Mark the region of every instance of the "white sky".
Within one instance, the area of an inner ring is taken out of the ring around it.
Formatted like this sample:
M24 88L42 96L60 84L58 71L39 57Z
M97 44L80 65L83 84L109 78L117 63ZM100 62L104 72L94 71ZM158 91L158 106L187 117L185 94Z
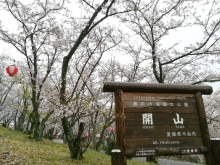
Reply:
M0 53L3 54L9 55L11 57L16 61L20 61L20 60L25 57L17 51L12 45L7 44L2 41L0 41L0 45L1 45L0 49ZM10 31L15 31L17 30L17 26L15 21L14 20L13 16L7 12L0 10L0 20L1 20L3 25ZM28 4L32 2L34 0L22 0L20 1L24 4Z
M200 30L196 27L192 27L188 28L183 28L171 33L163 39L164 43L163 46L166 47L171 46L173 43L181 41L181 47L182 49L183 45L188 45L191 43L195 43L195 42L200 40L201 38L202 31ZM0 46L1 44L0 51L1 55L3 53L8 55L12 57L14 60L19 61L23 58L25 57L19 53L14 47L1 41L0 42ZM5 27L7 27L9 31L16 31L17 27L17 26L14 20L13 22L13 18L9 13L0 10L0 19ZM32 2L34 0L19 0L24 4L28 4ZM213 88L215 92L219 86L220 88L220 83L214 83Z

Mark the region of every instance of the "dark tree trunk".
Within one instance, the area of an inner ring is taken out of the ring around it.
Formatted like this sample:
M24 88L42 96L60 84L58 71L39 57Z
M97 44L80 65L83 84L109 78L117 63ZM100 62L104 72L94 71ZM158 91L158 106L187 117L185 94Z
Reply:
M34 124L33 122L34 128L34 139L37 141L42 140L42 137L40 137L40 126L41 128L40 117L38 111L35 111L33 118L34 118L33 121L34 119Z
M80 123L79 127L79 131L77 137L75 138L73 134L72 127L71 127L69 122L67 118L64 116L62 119L62 124L63 128L67 143L68 143L69 151L70 149L70 154L71 158L78 159L80 159L82 155L81 156L82 151L81 144L83 131L84 129L84 125L85 125L84 123Z
M28 103L27 98L24 97L23 103L24 107L20 116L18 119L17 128L18 131L24 131L24 127L25 117L27 113L28 109ZM27 93L24 89L24 96L26 96L26 92Z
M70 151L70 157L73 158L74 158L74 149L73 151L74 147L74 142L73 144L74 140L74 137L72 129L69 123L67 118L65 116L61 119L64 132L64 134L66 138L67 143Z
M51 128L50 128L47 133L47 136L49 140L52 140L53 139L53 135L54 129L55 127Z
M84 129L85 123L81 122L79 126L79 130L78 135L74 141L74 146L73 153L74 157L72 158L78 159L82 158L82 146L81 144L83 131Z
M27 124L25 133L32 134L33 130L33 124L32 119L33 121L32 117L33 119L32 114L32 112L29 116L29 118ZM30 127L30 125L31 125L31 126Z
M96 144L96 151L99 151L104 138L104 134L106 130L107 126L110 126L108 125L106 126L104 126L101 133L100 137L97 143Z
M18 119L16 127L17 132L18 131L24 131L24 125L25 119L25 115L27 111L25 110L24 109Z

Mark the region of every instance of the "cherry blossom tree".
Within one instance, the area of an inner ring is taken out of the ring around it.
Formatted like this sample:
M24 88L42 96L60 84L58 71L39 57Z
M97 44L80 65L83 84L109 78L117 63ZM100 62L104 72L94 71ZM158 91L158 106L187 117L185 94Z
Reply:
M126 74L128 81L142 81L164 83L170 83L199 84L205 82L214 82L219 81L219 74L216 70L216 66L219 64L219 31L219 26L220 28L218 1L194 1L194 2L183 0L168 1L162 0L163 1L155 0L150 1L136 0L127 0L127 6L136 10L125 15L119 15L121 22L127 25L127 26L132 32L125 37L125 43L121 50L132 57L131 65L124 69L124 74ZM199 39L195 40L193 35L189 36L188 40L183 43L177 38L184 29L188 29L188 32L195 27L200 35ZM171 34L175 34L175 39L169 38ZM142 79L144 75L146 79Z
M34 132L34 137L37 141L41 139L45 123L46 120L54 113L54 109L47 108L46 114L41 116L42 113L40 108L43 104L46 89L45 84L52 70L53 66L63 52L69 49L69 53L64 58L61 70L61 86L57 88L60 92L59 102L61 106L58 106L62 113L61 119L65 135L68 143L72 158L79 158L79 148L76 147L75 143L78 137L74 138L73 136L69 113L70 105L76 100L82 100L86 85L88 80L92 75L100 60L104 53L119 43L121 39L113 35L114 28L110 27L106 28L99 25L107 18L122 13L130 11L125 8L121 8L120 3L114 0L111 1L105 0L95 3L84 0L80 2L86 12L82 17L79 24L74 17L66 16L63 22L57 21L55 17L58 12L63 12L67 11L64 7L64 0L59 3L55 3L51 1L44 1L36 0L32 3L28 5L23 5L19 0L5 0L1 2L2 8L10 13L18 24L18 31L15 33L8 31L1 25L0 30L1 38L3 41L12 45L25 57L27 64L27 69L29 73L29 84L31 88L31 100L33 109L28 122L30 121ZM74 75L67 76L68 70L72 64L74 69L70 73L75 71ZM73 25L74 28L67 29L63 27L62 24L65 24L67 28ZM67 84L68 80L72 80L71 84ZM78 110L84 106L79 106ZM78 117L82 118L81 113ZM79 120L74 120L73 123Z
M1 55L0 56L1 65L0 68L0 124L1 122L3 126L8 127L9 125L13 120L14 114L12 110L11 109L12 104L13 103L9 102L13 100L12 95L13 90L16 84L15 82L15 78L13 77L8 76L5 71L5 69L9 64L7 63L12 62L12 59L3 54Z
M1 4L1 9L2 9L8 12L13 16L14 20L18 25L18 30L15 32L8 31L1 23L0 30L0 37L3 41L12 45L19 52L25 57L27 65L27 69L29 72L29 84L31 87L31 100L33 109L31 114L34 134L34 139L41 140L44 123L41 123L41 117L39 113L39 109L41 102L41 94L44 84L50 73L53 65L56 60L59 56L66 48L62 33L62 26L58 26L61 22L59 24L55 17L58 12L64 10L64 0L56 3L52 1L44 1L36 0L32 3L27 5L22 4L19 0L5 0L0 2ZM49 111L44 119L46 119L54 112Z
M207 117L208 127L209 125L209 130L211 138L220 138L220 128L219 123L220 115L219 104L220 94L220 90L218 89L217 91L213 92L214 93L210 96L205 96L204 99L204 103Z
M108 131L107 128L115 121L114 114L113 98L113 94L104 94L102 93L100 84L103 84L103 79L107 78L105 77L101 77L97 75L96 78L90 79L86 86L88 90L88 95L91 101L90 108L88 112L88 131L87 131L90 135L90 137L94 147L97 151L100 150L101 145L104 144L106 132ZM97 70L99 73L101 69ZM101 68L102 62L101 61L101 65L99 67Z
M99 24L107 18L121 13L127 12L132 10L124 9L120 11L117 10L121 9L118 6L120 3L115 0L103 0L97 3L93 3L93 1L89 1L83 0L81 5L86 5L85 7L87 11L88 19L84 23L80 33L78 33L78 37L75 38L75 41L71 47L69 53L63 58L61 78L60 98L60 102L62 106L64 113L62 120L63 129L66 136L67 141L70 151L72 159L73 158L79 159L81 155L80 155L79 151L80 151L79 147L74 144L81 137L74 138L71 126L70 126L68 118L66 115L66 109L68 109L68 104L72 99L76 98L80 95L80 91L84 89L86 85L87 79L92 76L92 74L99 62L103 53L112 47L112 46L117 45L118 41L109 35L112 34L110 28L110 31ZM67 95L67 91L68 87L67 83L68 75L68 70L70 66L72 58L74 58L79 52L80 54L80 58L75 58L79 61L84 60L82 64L76 63L76 71L80 76L75 79L76 83L71 91L70 97ZM87 46L87 45L93 49L87 50L89 49L85 49L80 53L80 46ZM96 42L92 45L86 41L92 37ZM99 52L98 59L95 51L100 50ZM107 38L111 39L108 41L107 40ZM94 59L92 63L91 59ZM79 92L78 94L77 89ZM81 134L78 135L81 136Z

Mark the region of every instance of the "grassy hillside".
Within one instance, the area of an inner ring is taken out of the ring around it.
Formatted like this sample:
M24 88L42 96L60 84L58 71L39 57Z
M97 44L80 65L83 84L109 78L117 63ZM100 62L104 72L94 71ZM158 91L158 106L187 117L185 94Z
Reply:
M27 135L14 131L10 131L5 128L0 126L0 164L3 165L60 165L110 165L111 163L110 156L102 153L91 150L87 151L84 155L84 158L81 160L72 160L69 155L68 146L64 144L58 144L48 140L40 141L42 142L37 142L33 139L29 139ZM149 163L143 162L137 162L128 160L128 165L154 165Z

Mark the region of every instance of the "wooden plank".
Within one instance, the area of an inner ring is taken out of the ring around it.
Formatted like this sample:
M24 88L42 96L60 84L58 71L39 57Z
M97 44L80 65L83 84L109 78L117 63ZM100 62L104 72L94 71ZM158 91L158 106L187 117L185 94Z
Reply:
M174 107L144 107L146 108L140 107L141 108L133 107L125 107L124 110L125 113L198 113L198 111L196 105L196 104L192 105L188 105L191 107L187 108L181 107L180 108Z
M153 113L153 125L172 125L175 127L174 123L174 119L178 118L177 117L177 113L162 114L160 113ZM125 125L128 126L143 125L142 114L143 113L125 113ZM178 114L181 120L182 118L183 120L183 125L192 124L192 125L196 124L200 124L200 122L197 114Z
M159 108L164 108L168 107L169 108L185 108L187 109L192 107L196 107L196 102L192 102L170 101L165 102L149 101L124 101L124 105L127 109L128 107L133 108L148 108L152 107Z
M128 100L145 101L166 101L170 100L175 101L182 101L195 102L195 95L193 94L181 94L165 93L136 93L124 92L123 99L124 100Z
M148 138L159 137L157 138L166 137L200 137L202 136L201 131L200 125L185 125L185 129L178 129L174 127L172 126L174 125L166 125L164 126L155 126L154 129L143 129L143 127L141 126L127 126L125 130L125 137L126 139L137 138Z
M106 82L103 87L103 92L114 92L120 89L121 90L124 92L129 92L148 93L176 93L183 94L181 93L188 94L195 94L196 92L200 92L203 94L210 94L214 91L213 90L211 86L193 85L187 85L169 84L159 84L141 83L132 83L126 82L128 83L120 82Z
M155 148L162 147L160 148L167 147L178 147L195 146L203 146L203 142L202 137L182 137L176 138L170 137L172 138L143 138L129 139L125 139L126 149L133 148Z

